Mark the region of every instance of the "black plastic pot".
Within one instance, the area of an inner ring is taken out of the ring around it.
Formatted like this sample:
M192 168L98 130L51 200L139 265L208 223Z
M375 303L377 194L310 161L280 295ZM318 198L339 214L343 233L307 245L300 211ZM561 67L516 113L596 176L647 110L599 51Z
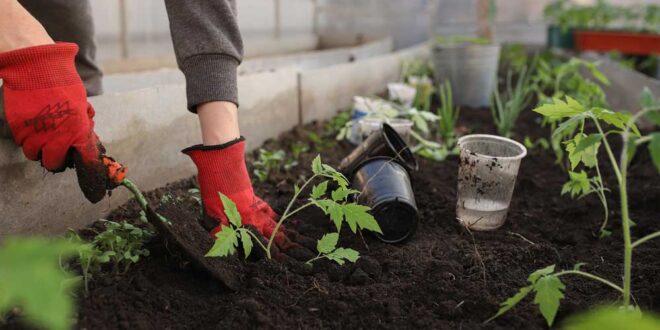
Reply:
M414 155L402 137L388 124L383 124L382 130L373 133L346 157L341 162L338 169L350 180L360 165L364 163L368 160L377 157L388 157L395 160L408 170L417 170L418 165Z
M383 233L376 236L385 243L399 243L411 237L416 230L418 218L418 212L408 173L403 166L387 157L371 158L359 166L352 180L352 187L362 192L358 198L358 203L369 206Z

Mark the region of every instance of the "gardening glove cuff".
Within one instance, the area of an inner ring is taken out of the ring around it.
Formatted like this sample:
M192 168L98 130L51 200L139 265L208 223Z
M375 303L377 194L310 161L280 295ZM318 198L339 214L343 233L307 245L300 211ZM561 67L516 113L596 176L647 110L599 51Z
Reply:
M245 162L245 139L243 137L221 145L208 146L198 145L187 148L181 151L192 159L198 170L198 179L206 220L201 223L208 230L212 225L211 233L215 234L221 230L221 225L228 225L219 193L224 194L235 203L240 214L244 225L251 225L266 237L271 235L275 227L278 216L266 202L255 196Z

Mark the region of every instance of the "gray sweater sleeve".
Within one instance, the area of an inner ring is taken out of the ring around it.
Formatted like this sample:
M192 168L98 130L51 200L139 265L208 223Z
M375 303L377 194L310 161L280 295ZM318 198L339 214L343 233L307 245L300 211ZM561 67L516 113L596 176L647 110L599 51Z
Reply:
M242 60L243 46L236 18L236 6L234 0L165 0L167 11L169 17L171 33L178 65L185 76L186 84L188 109L195 113L197 105L212 101L229 101L238 104L237 81L237 67Z

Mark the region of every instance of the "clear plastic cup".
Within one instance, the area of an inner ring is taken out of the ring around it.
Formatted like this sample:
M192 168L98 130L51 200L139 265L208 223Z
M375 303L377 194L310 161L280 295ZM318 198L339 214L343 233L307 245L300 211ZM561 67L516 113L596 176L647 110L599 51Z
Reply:
M476 134L465 136L459 139L458 144L460 151L460 160L458 174L458 194L456 212L458 220L471 230L495 230L504 224L512 197L521 160L526 156L527 150L522 144L507 138L491 135Z
M396 101L407 107L411 107L415 99L416 94L417 90L416 88L407 84L401 83L390 83L387 85L389 98L392 101Z
M406 119L394 118L396 119L382 118L366 117L359 120L360 133L364 139L373 133L373 132L382 130L383 123L389 124L406 142L410 142L410 132L413 126L413 121Z

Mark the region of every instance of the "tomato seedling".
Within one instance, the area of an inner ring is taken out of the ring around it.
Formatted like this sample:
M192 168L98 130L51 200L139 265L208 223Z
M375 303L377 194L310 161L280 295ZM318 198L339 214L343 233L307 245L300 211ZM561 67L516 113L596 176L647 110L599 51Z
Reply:
M555 98L552 103L537 107L535 111L552 120L567 119L555 129L562 131L572 125L578 124L580 129L569 142L573 146L569 151L569 157L574 163L592 164L598 150L603 147L607 155L611 168L615 174L619 192L623 238L624 242L623 283L621 287L604 278L580 270L580 263L572 270L554 271L556 266L552 265L532 273L529 278L530 285L523 288L512 297L503 302L499 311L489 321L507 312L530 293L535 292L535 302L539 307L549 326L553 324L565 286L559 278L565 275L578 275L597 281L620 292L622 296L624 308L631 308L632 253L634 248L660 236L660 231L647 235L633 242L631 235L631 222L628 198L627 183L628 165L636 149L646 143L653 162L660 174L660 131L643 136L635 124L639 119L649 113L660 111L660 106L652 96L645 95L644 108L635 115L621 112L616 112L599 107L588 107L567 95L565 102ZM607 138L610 135L619 135L622 140L622 148L618 161ZM584 133L584 124L586 120L593 122L597 132L589 134ZM585 188L584 177L578 188L573 188L582 192ZM604 131L605 124L609 125L610 130Z
M358 228L381 233L381 230L373 216L369 214L369 207L348 201L349 197L360 192L348 188L348 181L343 175L330 166L322 163L319 155L312 161L312 169L313 175L300 186L294 186L294 194L280 218L266 245L261 242L249 229L243 226L241 216L232 200L220 193L219 195L229 222L228 226L223 225L216 236L216 241L206 255L208 257L222 257L232 255L237 252L240 240L246 258L250 255L253 245L253 239L266 253L268 259L272 258L271 251L272 245L279 230L284 222L307 207L316 206L329 216L337 228L337 233L341 230L343 223L347 224L352 232L356 233ZM294 205L302 193L317 179L326 179L312 187L306 203L294 209ZM328 195L328 185L330 181L334 182L338 187ZM325 254L332 254L336 249ZM349 261L353 258L344 258ZM340 253L345 251L340 249Z

